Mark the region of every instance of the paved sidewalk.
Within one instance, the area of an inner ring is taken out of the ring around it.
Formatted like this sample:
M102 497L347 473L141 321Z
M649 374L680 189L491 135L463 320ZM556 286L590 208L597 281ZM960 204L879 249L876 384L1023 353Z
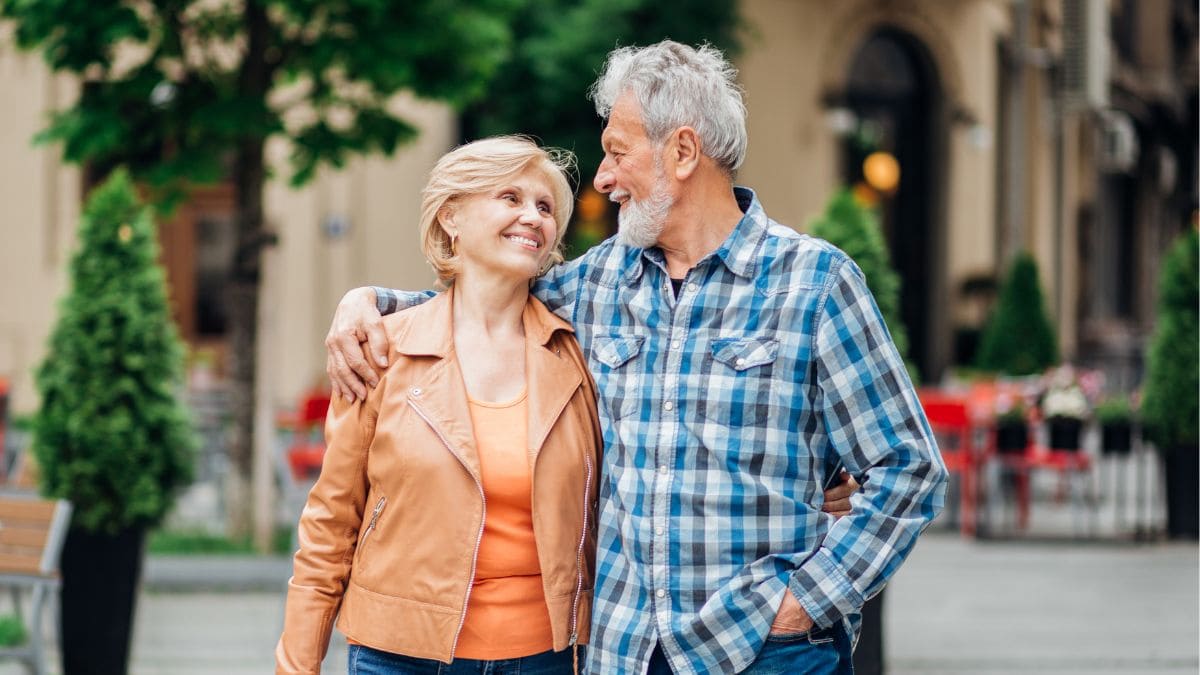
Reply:
M929 533L890 586L885 607L886 647L890 675L1073 673L1175 675L1200 671L1200 615L1198 611L1200 558L1196 544L1036 544L1016 542L969 542L945 533ZM285 582L291 568L287 558L251 559L218 557L152 558L147 561L144 590L137 610L132 675L246 675L272 672L272 649L281 629ZM345 641L335 635L325 673L345 673ZM22 673L14 664L0 664L0 675Z

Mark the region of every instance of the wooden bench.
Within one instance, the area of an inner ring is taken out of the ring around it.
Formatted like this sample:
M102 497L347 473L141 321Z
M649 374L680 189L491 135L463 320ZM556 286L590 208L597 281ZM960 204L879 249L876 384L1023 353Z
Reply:
M30 672L42 675L48 672L43 631L47 607L53 614L57 608L55 601L60 584L59 558L70 521L71 504L64 500L48 500L25 494L0 494L0 586L9 589L14 611L20 617L23 595L30 594L30 612L24 619L28 637L26 644L0 649L0 658L12 658L21 660Z

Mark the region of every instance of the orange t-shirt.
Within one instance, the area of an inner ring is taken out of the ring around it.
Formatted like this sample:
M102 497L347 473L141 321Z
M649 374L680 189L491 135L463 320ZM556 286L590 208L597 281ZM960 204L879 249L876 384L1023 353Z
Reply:
M524 393L514 401L503 403L481 402L469 397L469 405L480 462L482 482L486 501L486 518L477 556L475 579L470 595L465 619L455 653L455 657L485 660L507 659L533 655L552 649L553 640L532 523L532 491L531 458L527 449L527 397Z

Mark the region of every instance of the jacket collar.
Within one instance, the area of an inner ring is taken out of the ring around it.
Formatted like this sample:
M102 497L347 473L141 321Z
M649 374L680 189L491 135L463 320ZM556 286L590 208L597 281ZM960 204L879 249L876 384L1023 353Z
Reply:
M454 353L452 309L454 292L452 288L420 306L407 310L414 313L406 331L395 339L394 350L404 356L430 356L439 358L407 392L407 398L447 443L477 480L481 480L479 460L461 367ZM578 367L553 340L556 331L574 332L570 324L550 312L542 303L531 297L522 314L526 340L526 379L528 395L528 422L527 439L531 462L535 460L550 431L582 382L583 375Z
M455 290L453 286L448 290L438 294L427 302L405 311L413 312L413 319L409 324L409 328L395 339L393 349L400 354L408 356L434 356L446 358L453 352L453 305ZM561 330L573 333L573 326L551 312L540 302L531 297L524 310L522 318L527 339L541 346L548 346L556 330Z

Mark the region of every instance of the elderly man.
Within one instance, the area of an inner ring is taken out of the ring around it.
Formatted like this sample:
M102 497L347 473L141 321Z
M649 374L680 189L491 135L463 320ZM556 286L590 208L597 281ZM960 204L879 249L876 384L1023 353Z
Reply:
M593 631L587 659L590 673L849 673L854 619L865 601L880 591L942 506L946 472L906 371L857 266L835 247L769 220L754 193L731 182L746 153L745 109L732 65L716 50L665 41L645 48L620 48L611 53L591 94L600 116L608 120L601 138L605 156L595 176L595 188L620 205L619 234L537 280L533 291L547 306L574 324L598 386L605 446L599 522ZM375 376L363 356L384 357L377 316L425 297L381 289L355 289L343 299L329 337L330 372L339 393L361 396ZM863 484L844 518L822 512L824 477L840 462Z

